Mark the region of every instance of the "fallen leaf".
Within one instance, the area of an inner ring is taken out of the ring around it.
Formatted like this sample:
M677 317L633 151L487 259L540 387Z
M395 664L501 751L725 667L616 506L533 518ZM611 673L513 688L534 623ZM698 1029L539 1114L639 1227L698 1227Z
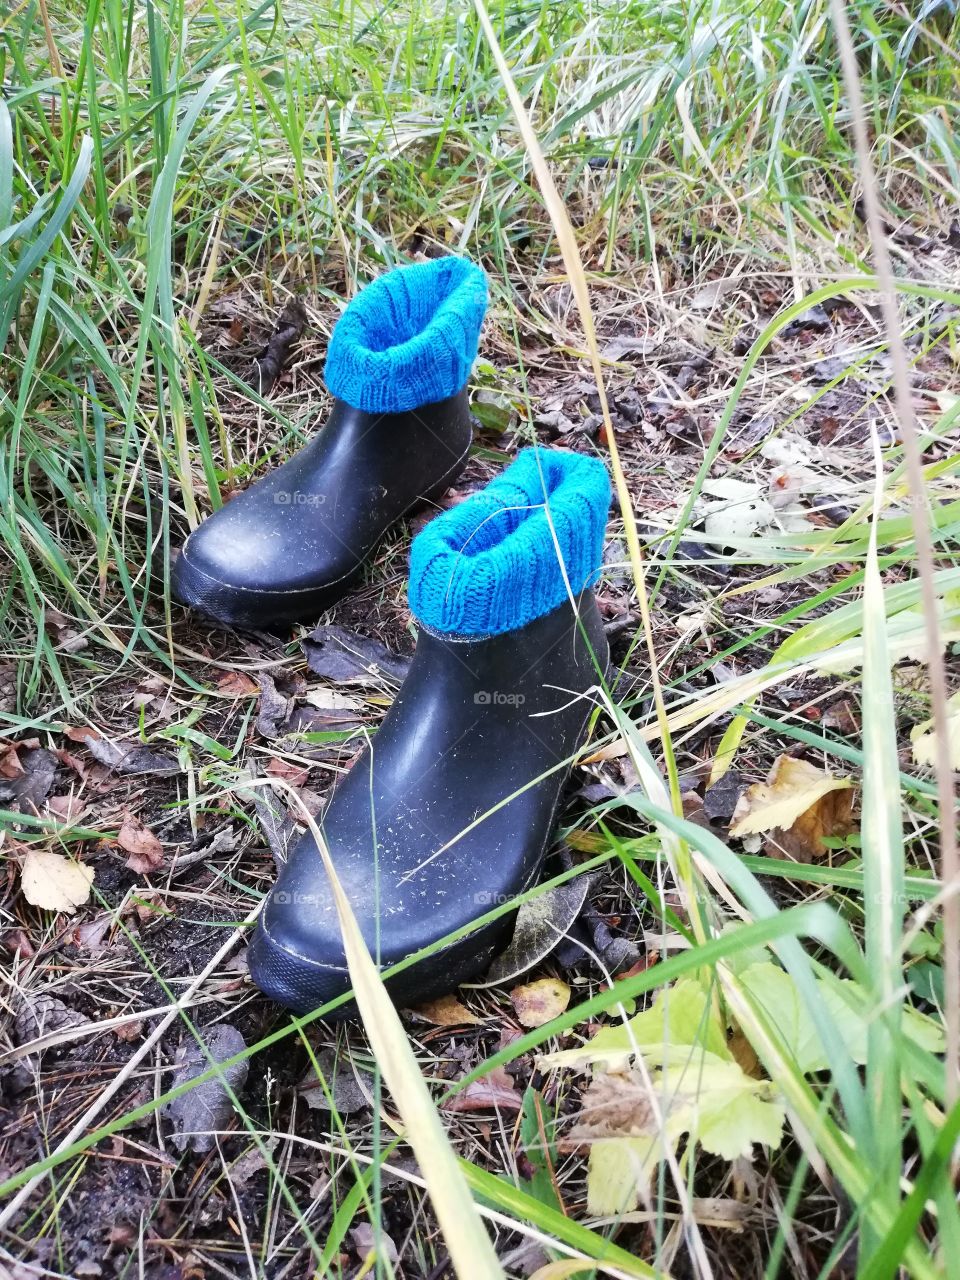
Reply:
M571 994L569 986L561 980L554 978L543 978L532 983L516 987L511 992L511 999L520 1024L528 1028L535 1028L543 1025L564 1012L568 1006Z
M357 634L341 626L331 624L317 628L301 642L308 666L315 674L337 683L366 683L375 682L385 676L398 683L406 676L411 661L409 657L395 655L379 642Z
M224 1068L222 1081L219 1077L211 1078L173 1099L166 1107L166 1112L176 1128L171 1140L181 1151L187 1149L202 1153L212 1149L216 1141L216 1132L224 1128L233 1114L233 1106L224 1082L235 1092L243 1088L249 1069L249 1060L245 1059ZM192 1038L181 1052L171 1087L176 1088L204 1073L212 1061L219 1064L243 1051L246 1046L241 1034L229 1024L221 1023L197 1033L205 1040L206 1054Z
M47 807L50 812L66 823L74 823L81 817L86 810L86 803L75 793L71 792L65 795L52 796L47 798Z
M118 836L118 843L122 849L130 855L126 862L126 866L139 874L151 873L159 869L163 862L163 850L160 842L153 832L128 812L124 817Z
M435 1025L446 1027L481 1023L481 1019L477 1017L451 993L413 1008L414 1013Z
M704 795L704 814L712 821L716 820L727 821L733 816L740 798L746 787L742 776L736 769L728 769L717 782L707 788Z
M684 978L659 994L652 1008L614 1027L604 1028L580 1049L547 1055L537 1061L541 1069L563 1065L594 1068L594 1080L584 1095L578 1123L560 1143L562 1151L585 1145L591 1150L588 1174L588 1209L591 1214L604 1215L633 1210L668 1145L674 1149L685 1135L709 1152L730 1161L751 1156L755 1143L775 1148L780 1145L785 1114L772 1082L748 1076L732 1056L717 1006L696 980ZM633 1064L642 1057L645 1070Z
M258 690L258 686L250 676L243 672L237 671L230 671L222 675L217 682L218 691L225 696L238 697L249 697L255 695Z
M480 987L498 985L518 977L545 959L568 933L582 911L590 888L591 876L585 875L575 877L523 903L518 911L512 941L506 950L493 962L483 983L470 984Z
M388 1260L389 1264L396 1264L399 1256L396 1244L382 1229L377 1234L369 1222L363 1222L351 1230L350 1235L357 1253L365 1266L377 1257Z
M117 772L128 775L143 774L170 775L181 772L179 764L170 756L136 744L119 743L109 740L87 725L76 728L66 727L63 732L71 741L84 745L98 762Z
M88 900L94 877L93 869L60 854L48 851L31 849L26 854L21 869L21 886L28 904L46 909L71 913Z
M848 835L852 829L852 779L835 776L806 761L782 754L775 762L766 782L750 785L742 795L734 813L729 835L736 837L769 832L775 845L800 860L809 861L825 852L824 837Z
M919 766L937 767L937 738L932 719L915 726L911 731L911 738L914 760ZM948 700L947 728L950 760L952 769L960 771L960 691Z
M842 699L832 705L824 712L821 723L826 728L833 728L846 737L856 737L860 732L861 726L856 710L849 699Z
M93 919L77 926L73 933L73 939L78 947L95 954L104 949L104 939L114 923L113 913L107 911Z
M345 694L333 689L319 687L308 692L303 700L310 705L320 710L335 710L358 711L364 710L366 705L361 698Z
M292 347L301 338L308 319L306 308L299 299L293 298L284 306L273 333L259 357L255 359L250 383L263 399L269 395L283 370Z
M259 675L260 701L257 722L257 731L262 737L273 739L283 736L285 729L285 722L294 704L294 699L280 692L272 676L264 672Z
M316 1055L320 1078L312 1066L307 1074L296 1088L310 1108L330 1113L334 1108L340 1116L351 1115L369 1106L374 1086L373 1078L367 1073L356 1070L348 1057L331 1049L324 1049ZM321 1076L326 1088L320 1081Z
M775 1028L802 1073L809 1074L827 1070L830 1064L813 1017L790 975L777 965L768 960L748 966L739 975L740 983L756 1002ZM843 996L844 989L863 998L862 988L852 979L816 978L817 1001L829 1012L836 1031L854 1062L863 1066L868 1058L868 1013L860 1011ZM904 1035L931 1054L943 1053L945 1033L936 1020L906 1005L902 1011L902 1028Z
M722 551L738 539L747 539L770 527L776 518L774 508L768 501L758 495L750 498L743 497L712 504L705 518L704 531L713 547Z
M15 956L18 952L23 959L30 959L37 953L26 931L21 928L13 928L0 935L0 944L9 952Z
M38 747L21 755L8 756L9 767L17 770L12 776L8 773L7 780L0 781L0 804L23 813L34 814L38 813L53 784L57 765L57 757L46 749ZM25 744L18 744L21 752Z
M443 1106L444 1110L455 1112L468 1112L506 1109L519 1111L522 1107L522 1099L512 1078L500 1065L482 1077L470 1083L464 1090L450 1098Z
M292 787L300 787L305 784L309 776L309 767L298 764L273 756L267 763L265 770L267 776L279 778L289 782Z

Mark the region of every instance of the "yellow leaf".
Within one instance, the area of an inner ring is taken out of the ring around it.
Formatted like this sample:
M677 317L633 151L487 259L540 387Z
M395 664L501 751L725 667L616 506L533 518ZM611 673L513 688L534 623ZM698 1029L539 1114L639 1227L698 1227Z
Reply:
M936 734L932 727L933 721L929 720L914 727L911 733L914 760L918 765L936 767L937 745ZM948 737L951 766L955 770L960 770L960 691L948 700Z
M511 999L519 1021L524 1027L535 1028L545 1024L565 1011L569 1003L571 993L568 984L556 978L545 978L529 984L518 986L511 991Z
M477 1017L453 995L450 994L417 1006L413 1011L434 1025L446 1027L480 1023L481 1019Z
M804 815L811 814L801 833L807 852L818 852L822 834L837 834L835 827L843 825L844 816L849 819L849 805L844 801L845 815L832 813L824 799L832 793L851 789L852 781L848 778L839 778L805 761L782 754L775 762L766 782L752 785L744 793L737 805L729 835L736 837L779 829L789 833Z
M615 1216L637 1209L639 1190L647 1187L662 1153L662 1144L656 1135L637 1138L616 1138L596 1140L590 1148L587 1184L587 1208L589 1215L598 1217Z
M21 886L28 904L46 909L71 913L88 900L94 876L94 869L56 853L38 850L30 850L25 857L21 870Z

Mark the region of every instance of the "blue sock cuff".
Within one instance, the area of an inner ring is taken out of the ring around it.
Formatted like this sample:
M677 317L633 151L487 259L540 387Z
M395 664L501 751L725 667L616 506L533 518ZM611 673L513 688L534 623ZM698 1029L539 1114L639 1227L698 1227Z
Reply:
M357 294L336 324L329 344L324 378L331 394L358 409L375 413L403 412L453 396L465 385L477 353L479 335L487 307L487 285L484 270L467 259L451 256L393 269L375 280Z
M409 582L409 603L414 616L433 631L471 636L492 635L517 629L550 612L597 580L601 563L605 529L610 501L610 484L605 466L598 459L565 451L531 448L523 450L509 467L482 490L432 520L412 542Z

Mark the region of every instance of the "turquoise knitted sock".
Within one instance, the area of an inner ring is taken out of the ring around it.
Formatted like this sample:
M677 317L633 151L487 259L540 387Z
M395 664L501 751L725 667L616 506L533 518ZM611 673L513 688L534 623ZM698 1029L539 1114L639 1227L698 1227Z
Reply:
M477 352L479 335L487 305L487 284L483 269L463 257L445 257L391 270L373 281L353 298L334 328L327 354L324 379L331 394L358 409L374 413L404 412L454 396L465 385Z
M596 581L601 563L605 527L610 503L610 486L605 466L598 459L565 451L531 448L523 450L508 468L483 489L431 521L412 542L408 597L412 612L421 623L437 632L472 636L493 635L517 629L552 610ZM567 578L558 559L558 547Z

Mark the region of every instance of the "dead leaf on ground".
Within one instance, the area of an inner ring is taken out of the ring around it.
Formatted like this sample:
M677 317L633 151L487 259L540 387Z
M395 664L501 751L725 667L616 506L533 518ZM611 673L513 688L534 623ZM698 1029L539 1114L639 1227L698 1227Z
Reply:
M570 987L560 979L548 977L514 988L511 992L511 998L518 1020L524 1027L535 1028L543 1025L564 1012L568 1006L571 994Z
M351 1115L369 1106L374 1087L373 1077L365 1072L356 1070L350 1059L342 1053L338 1054L332 1049L324 1049L316 1055L317 1065L326 1087L326 1091L312 1066L296 1089L310 1109L331 1112L331 1102L337 1113L343 1116Z
M733 769L728 769L718 781L706 789L704 796L704 814L712 821L727 821L731 819L746 785L741 774Z
M153 832L128 812L124 816L118 836L118 843L122 849L130 855L126 862L126 866L140 875L155 872L163 863L163 847Z
M0 781L0 806L8 807L23 813L36 814L45 800L54 782L58 758L51 752L39 746L23 753L24 744L20 743L17 752L6 756L7 768L15 770L13 774L7 773L4 781Z
M48 797L47 802L47 810L65 823L75 823L82 817L87 807L84 801L74 791L67 794Z
M290 785L296 788L304 786L309 776L309 767L277 757L272 757L268 762L265 769L266 775L287 781Z
M215 1077L200 1084L172 1100L165 1109L176 1128L171 1141L182 1151L188 1149L202 1153L212 1149L216 1140L215 1133L226 1126L233 1114L233 1106L222 1079ZM233 1026L224 1023L198 1032L206 1044L207 1054L192 1040L183 1048L171 1085L175 1089L204 1073L212 1062L222 1063L246 1048L243 1037ZM223 1069L224 1079L235 1093L243 1088L249 1069L249 1061L245 1059Z
M253 371L250 381L255 390L264 398L270 394L285 365L292 347L301 337L308 320L306 308L299 299L293 298L285 305L273 333L261 355L255 359Z
M21 868L21 886L28 904L46 909L71 913L88 900L94 877L94 869L60 854L49 851L31 849L27 853Z
M473 1081L461 1092L455 1095L442 1105L445 1111L469 1113L476 1111L509 1109L519 1111L522 1107L522 1099L512 1078L503 1067L498 1066L479 1079Z
M181 772L180 765L173 757L138 744L111 741L89 726L65 727L63 732L68 739L86 747L98 762L119 773L127 775L148 774L167 776Z
M938 745L932 719L915 726L911 731L911 738L914 760L919 766L936 767ZM951 767L955 770L960 770L960 691L948 701L948 744Z
M218 691L223 695L237 698L254 696L258 691L258 687L254 680L244 672L236 671L225 672L218 680L217 685Z
M739 799L729 833L735 837L767 833L775 847L800 861L810 861L826 852L825 837L846 837L852 830L853 783L851 779L838 777L808 762L783 754L776 760L766 782L751 785Z
M263 738L272 739L282 737L285 731L284 724L290 711L294 704L294 699L281 692L272 676L264 672L259 675L260 701L257 722L257 731Z
M316 674L336 683L371 683L384 676L397 682L404 680L410 665L410 657L394 655L380 642L357 634L342 626L329 625L319 627L301 642L308 666Z
M616 1136L633 1136L652 1135L657 1131L656 1118L647 1084L638 1070L629 1070L622 1072L598 1072L582 1096L578 1123L560 1140L559 1147L561 1151L573 1151L597 1138Z
M450 994L417 1006L412 1010L415 1014L435 1025L445 1027L475 1024L480 1024L482 1020L477 1017L453 995Z
M21 776L24 772L24 767L17 754L22 751L32 751L41 745L37 737L17 742L8 742L0 743L0 778L11 779Z
M498 985L519 977L546 958L568 933L582 911L590 888L591 876L583 875L564 882L522 904L517 914L513 938L508 948L493 962L483 983L470 984L479 987Z
M392 1238L381 1229L379 1233L375 1232L371 1224L367 1222L362 1222L356 1227L351 1229L350 1235L357 1253L362 1261L367 1265L374 1257L386 1258L390 1264L396 1264L399 1257L397 1247Z

